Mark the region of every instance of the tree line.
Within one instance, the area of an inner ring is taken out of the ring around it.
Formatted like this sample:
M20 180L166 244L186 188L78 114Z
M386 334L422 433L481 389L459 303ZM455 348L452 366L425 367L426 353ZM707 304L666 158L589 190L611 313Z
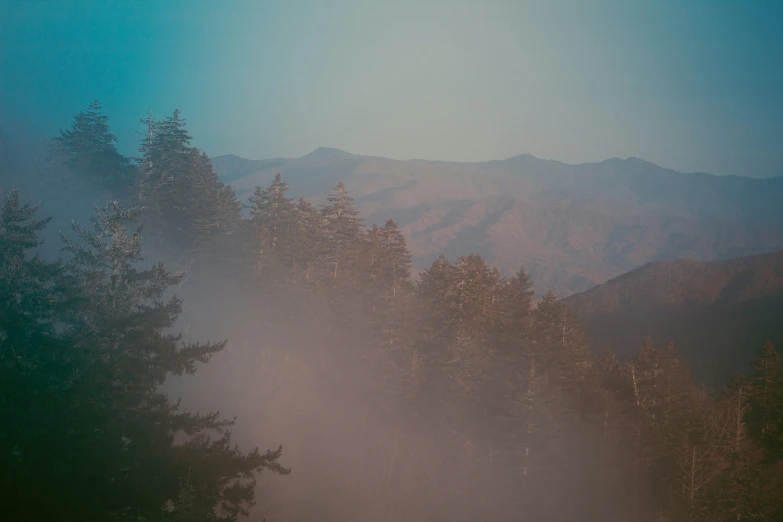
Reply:
M287 475L282 450L243 453L231 443L231 419L184 412L159 389L167 376L190 373L225 348L227 341L191 343L172 332L183 302L169 294L185 275L144 259L144 250L166 248L212 269L227 269L243 285L274 301L271 317L259 318L272 329L276 320L315 312L324 333L317 346L290 347L316 359L322 372L341 375L351 393L361 393L377 431L347 427L340 433L353 461L336 463L328 472L356 492L355 505L332 509L326 500L298 511L276 513L281 520L568 520L667 521L782 520L783 511L783 367L779 353L768 343L759 349L752 374L735 378L718 396L710 396L691 377L675 346L658 347L648 337L628 360L619 360L610 352L594 353L575 314L551 292L535 302L531 279L523 268L506 277L475 254L451 261L441 256L415 281L411 275L411 254L395 221L367 227L345 185L338 183L322 205L290 198L280 174L243 202L218 178L207 155L194 147L178 111L160 121L147 117L137 160L120 155L99 103L94 102L53 140L55 156L66 168L116 196L111 204L95 211L90 229L74 223L71 235L62 235L65 259L50 263L33 256L46 221L14 191L4 196L0 226L0 465L4 506L14 520L70 518L85 520L234 520L249 513L257 494L256 476L263 471ZM399 446L407 430L394 426L413 426L427 437ZM379 376L370 385L355 376ZM364 457L389 451L390 459Z

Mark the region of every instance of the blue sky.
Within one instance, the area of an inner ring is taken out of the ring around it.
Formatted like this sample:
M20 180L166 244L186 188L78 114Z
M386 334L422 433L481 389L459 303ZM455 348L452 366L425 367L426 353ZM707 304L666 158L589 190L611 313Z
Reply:
M338 147L354 153L389 157L475 161L504 158L523 153L574 163L635 156L678 170L759 176L783 175L783 2L758 0L556 1L392 1L357 0L219 1L0 0L0 119L7 127L20 122L34 132L52 134L69 124L71 116L96 98L102 101L125 154L136 151L138 123L149 107L160 117L179 107L188 121L194 143L211 155L233 153L252 158L301 156L320 146Z

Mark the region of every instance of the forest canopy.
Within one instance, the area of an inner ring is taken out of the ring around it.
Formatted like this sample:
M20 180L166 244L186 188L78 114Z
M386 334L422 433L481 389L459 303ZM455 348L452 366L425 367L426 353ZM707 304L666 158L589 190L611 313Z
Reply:
M693 380L675 345L659 346L647 337L628 360L593 350L574 312L551 291L537 300L524 267L506 277L476 254L450 260L442 256L414 281L405 236L393 220L367 226L343 182L320 204L291 198L280 174L242 203L218 177L207 154L194 147L179 110L159 121L148 115L137 158L122 157L98 102L93 103L53 140L47 156L52 176L71 176L110 192L111 203L94 209L89 225L76 222L61 237L63 258L49 262L36 255L49 218L15 189L3 193L0 226L0 493L9 520L235 520L244 515L280 520L477 520L700 521L783 520L783 368L780 355L769 342L759 349L752 374L738 377L713 397ZM230 356L241 357L255 394L230 397L237 404L253 404L274 397L287 422L285 446L296 449L289 465L282 449L242 451L232 439L233 418L184 411L162 388L168 380ZM193 342L177 331L184 301L175 295L188 275L197 282L218 274L249 297L240 305L227 291L213 309L243 317L255 335L229 354L230 339ZM319 407L308 410L286 395L336 398L316 430L309 422ZM285 499L268 475L289 475L280 481L298 485ZM157 259L185 260L189 275ZM282 356L267 365L271 353Z

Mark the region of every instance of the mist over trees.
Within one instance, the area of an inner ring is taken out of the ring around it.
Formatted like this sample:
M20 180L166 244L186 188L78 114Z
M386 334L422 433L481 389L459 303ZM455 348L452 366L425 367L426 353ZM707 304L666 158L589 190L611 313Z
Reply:
M121 157L97 101L76 117L47 150L50 177L70 176L111 195L109 203L95 208L89 225L76 222L60 235L64 258L52 262L35 256L49 218L15 191L3 193L0 236L0 495L10 520L235 520L245 514L258 520L477 521L700 521L783 520L783 364L771 343L760 347L752 373L737 378L713 397L694 381L675 346L659 347L648 337L627 361L609 352L595 354L573 311L551 292L536 300L525 268L506 278L477 255L437 260L415 281L405 239L394 221L367 226L341 182L321 205L287 197L288 187L279 175L242 203L218 177L205 153L194 148L179 111L159 121L147 116L137 159ZM232 439L233 422L217 413L188 413L164 391L169 379L198 371L186 387L192 394L242 410L245 428ZM202 301L195 334L226 323L230 338L196 343L181 333L179 319L190 299ZM233 440L251 449L272 437L287 450L240 450ZM4 147L0 168L21 176L29 169L20 163L8 163ZM223 369L211 380L198 380L212 368ZM178 263L190 270L186 273L166 267Z
M226 343L183 343L179 335L165 333L179 315L180 303L176 298L164 300L163 293L183 277L159 264L140 270L134 266L141 260L141 234L127 232L127 226L136 216L136 209L123 210L117 202L95 213L90 231L74 223L75 238L64 237L65 250L70 254L68 262L48 264L24 254L37 245L36 233L47 221L35 219L35 207L20 204L18 191L4 197L2 212L2 328L1 332L3 447L2 459L4 511L13 520L50 520L62 517L78 520L234 520L252 505L254 490L253 472L265 469L288 473L277 461L281 451L243 454L231 445L230 420L221 419L217 413L204 415L183 412L157 389L168 374L194 373L197 363L204 363Z

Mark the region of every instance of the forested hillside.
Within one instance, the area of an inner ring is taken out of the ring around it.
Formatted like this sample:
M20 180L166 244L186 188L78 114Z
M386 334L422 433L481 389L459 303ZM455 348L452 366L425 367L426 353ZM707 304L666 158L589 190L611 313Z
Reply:
M235 520L247 512L253 520L288 521L677 521L780 520L783 516L783 365L771 342L758 346L753 369L713 395L696 384L677 347L660 338L610 352L594 353L574 311L551 291L534 303L533 282L523 266L507 276L475 254L452 259L440 256L414 281L406 238L395 221L365 223L346 185L339 181L319 204L292 198L280 174L242 200L219 179L207 154L194 148L179 111L159 121L149 117L135 161L117 154L107 121L96 102L53 142L47 156L52 176L70 176L110 192L111 202L94 210L91 228L76 222L62 235L63 259L54 263L34 257L47 213L25 204L19 191L4 192L0 229L0 413L0 498L11 520ZM188 410L238 413L236 424L219 414L188 413L172 398L180 393Z
M610 347L625 355L630 354L630 347L648 334L675 341L697 380L714 389L719 389L738 373L748 372L757 346L769 340L780 346L783 342L783 251L710 263L693 260L681 260L652 263L583 293L568 297L565 301L573 308L584 325L593 345L598 348Z
M499 161L467 163L410 160L403 161L349 154L340 150L322 148L297 159L249 160L232 155L213 157L217 173L244 198L258 185L268 185L279 172L292 187L292 195L318 202L341 180L350 187L359 208L371 223L394 219L407 236L415 270L425 270L442 252L452 259L475 252L498 268L504 276L511 276L521 264L530 272L539 295L552 290L563 296L583 291L650 262L688 257L710 261L783 249L783 213L778 202L783 196L783 177L765 179L678 172L634 158L573 165L522 155Z

